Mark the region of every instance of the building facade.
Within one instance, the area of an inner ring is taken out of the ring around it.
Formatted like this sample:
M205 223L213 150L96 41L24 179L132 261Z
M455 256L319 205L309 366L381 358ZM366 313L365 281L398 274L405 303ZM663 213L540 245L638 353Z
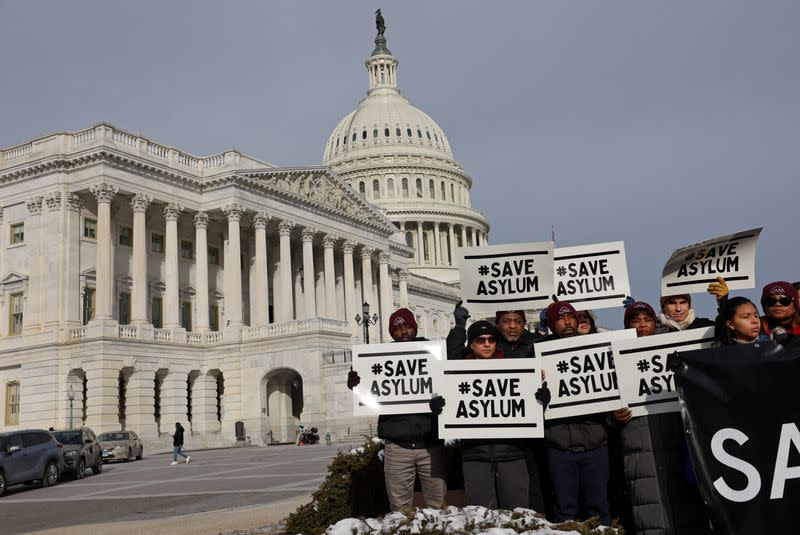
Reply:
M428 116L410 106L396 88L396 61L383 46L366 61L371 83L367 99L335 129L326 147L323 167L280 168L232 151L201 158L104 123L80 131L55 133L0 151L0 375L2 428L90 426L98 432L129 428L141 434L149 450L169 448L168 432L178 420L191 431L193 447L224 445L243 439L259 443L294 441L299 423L313 425L337 438L364 432L373 421L352 418L351 397L345 386L350 346L363 341L364 332L355 319L366 302L379 321L369 331L370 342L389 341L387 319L401 305L413 309L423 337L442 339L450 328L453 303L458 299L456 247L487 242L488 222L468 205L471 181L453 158L443 132ZM335 148L344 139L350 140L348 150Z

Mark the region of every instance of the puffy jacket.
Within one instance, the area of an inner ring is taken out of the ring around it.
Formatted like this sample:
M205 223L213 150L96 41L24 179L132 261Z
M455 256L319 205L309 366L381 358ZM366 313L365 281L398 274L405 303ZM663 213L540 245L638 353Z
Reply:
M430 413L414 413L414 414L380 415L378 419L378 437L408 448L425 448L439 442L436 424L434 415ZM426 341L426 338L418 337L412 341Z
M498 340L497 345L497 349L503 352L506 358L524 358L533 357L533 345L543 337L539 334L524 330L519 339L515 342L509 342L501 335ZM447 349L447 358L451 360L464 359L470 350L466 345L467 341L466 328L457 326L451 329L446 339Z
M620 432L621 445L624 456L624 471L633 511L633 521L637 535L710 535L708 521L698 487L690 483L687 474L688 462L684 447L684 433L679 412L634 418L622 426Z
M173 446L182 446L184 443L184 429L181 425L175 429L173 436Z

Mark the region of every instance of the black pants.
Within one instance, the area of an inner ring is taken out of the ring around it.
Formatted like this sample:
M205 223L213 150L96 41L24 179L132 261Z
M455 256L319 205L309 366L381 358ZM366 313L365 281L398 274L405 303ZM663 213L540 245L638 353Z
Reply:
M510 461L488 462L480 461L466 461L462 462L466 505L478 505L493 509L513 509L517 507L529 508L529 478L525 459Z
M553 504L551 512L551 522L561 522L578 518L581 494L583 497L586 511L590 517L599 516L602 524L610 525L610 515L608 499L609 461L607 445L602 447L577 453L553 448L547 448L547 463L554 490Z

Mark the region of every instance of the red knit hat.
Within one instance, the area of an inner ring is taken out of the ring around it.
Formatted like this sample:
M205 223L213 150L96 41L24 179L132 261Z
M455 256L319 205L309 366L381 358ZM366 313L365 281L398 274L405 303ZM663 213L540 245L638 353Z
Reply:
M629 322L640 313L644 312L650 315L654 321L657 321L657 316L652 306L645 302L637 301L626 307L624 315L624 324L625 328L628 328Z
M572 314L577 319L577 313L574 307L569 302L563 301L559 301L552 303L548 306L546 314L547 318L547 324L551 331L555 332L554 328L556 322L562 314Z
M391 336L391 331L396 327L403 325L408 325L418 330L418 326L414 315L408 308L401 308L392 313L389 319L389 333Z
M527 323L525 313L523 310L506 310L502 311L496 311L495 323L497 323L503 315L512 313L520 315L523 323Z
M785 295L793 300L796 313L800 314L800 308L798 296L798 292L791 283L784 281L777 281L767 284L763 289L761 299L762 309L765 309L765 303L774 296L779 295Z

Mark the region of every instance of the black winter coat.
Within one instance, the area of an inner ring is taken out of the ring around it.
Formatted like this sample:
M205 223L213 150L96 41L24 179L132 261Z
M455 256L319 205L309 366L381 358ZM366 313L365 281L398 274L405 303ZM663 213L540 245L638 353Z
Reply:
M497 349L503 352L505 358L529 358L533 357L533 345L543 337L539 334L524 330L519 339L515 342L510 342L504 339L502 335L498 338L497 345ZM470 351L466 344L467 344L466 328L457 326L452 328L448 334L446 341L447 345L447 358L450 360L464 359Z
M689 470L684 447L684 433L679 412L634 418L622 427L620 432L621 444L624 456L624 471L633 511L633 521L637 535L710 535L708 520L698 486L688 483Z
M184 428L181 426L176 428L173 437L173 446L183 446L184 442Z

